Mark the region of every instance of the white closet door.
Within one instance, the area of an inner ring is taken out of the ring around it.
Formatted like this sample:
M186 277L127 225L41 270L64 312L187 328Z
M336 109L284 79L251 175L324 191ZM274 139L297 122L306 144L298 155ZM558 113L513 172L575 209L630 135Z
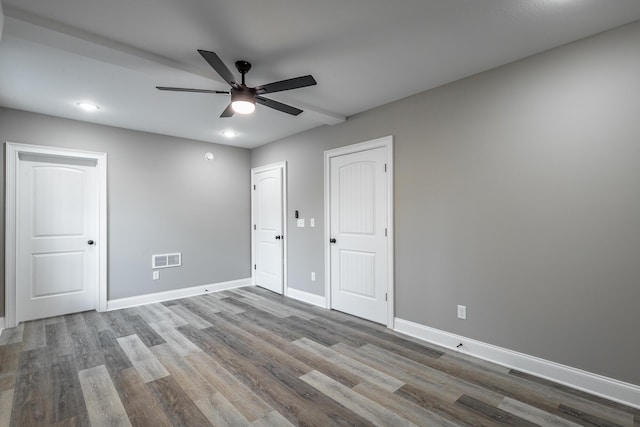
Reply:
M254 178L255 188L254 192L255 226L255 284L279 294L283 294L283 246L284 242L283 223L283 193L282 168L277 168L255 173Z
M386 229L388 225L387 202L387 182L385 168L387 153L386 148L378 148L330 158L330 228L331 244L330 248L331 270L331 306L335 309L383 324L387 324L387 281L388 255Z
M98 176L95 160L69 159L30 155L18 160L18 208L17 229L18 257L16 281L16 289L18 321L22 321L96 309L98 304L98 251L99 197Z

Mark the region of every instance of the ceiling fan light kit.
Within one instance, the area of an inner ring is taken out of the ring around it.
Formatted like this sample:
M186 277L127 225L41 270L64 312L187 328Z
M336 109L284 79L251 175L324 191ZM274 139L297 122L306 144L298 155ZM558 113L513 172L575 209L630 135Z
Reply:
M243 60L235 62L236 68L242 77L240 83L236 80L233 74L214 52L198 50L201 55L209 64L231 87L230 92L211 90L156 86L157 90L169 91L222 94L231 94L231 101L220 117L231 117L234 113L245 114L250 114L254 112L256 103L269 107L288 114L296 116L304 111L280 102L265 98L260 95L295 89L318 84L311 75L284 80L254 87L248 87L245 83L245 75L251 68L251 63Z
M233 88L231 90L231 104L232 108L236 113L243 114L250 114L254 112L255 108L255 94L248 88L244 87L239 89Z

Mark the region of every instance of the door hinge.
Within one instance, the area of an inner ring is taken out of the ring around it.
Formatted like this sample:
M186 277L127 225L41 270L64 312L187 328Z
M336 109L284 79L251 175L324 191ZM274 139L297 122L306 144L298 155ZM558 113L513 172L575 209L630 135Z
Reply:
M257 230L257 228L256 224L254 224L253 229L256 230Z
M388 235L388 230L389 229L385 228L385 237L389 236Z
M255 183L253 186L253 190L256 190L256 186Z
M254 270L257 270L257 264L254 264Z
M385 164L384 167L384 171L387 172L387 164Z
M385 293L385 301L388 301L388 295L389 294Z

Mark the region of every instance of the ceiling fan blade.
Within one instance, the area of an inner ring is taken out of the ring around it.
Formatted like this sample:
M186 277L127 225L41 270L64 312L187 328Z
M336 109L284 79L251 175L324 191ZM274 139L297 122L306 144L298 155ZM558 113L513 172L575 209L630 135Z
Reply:
M315 85L318 83L314 79L311 75L303 76L280 81L258 86L255 89L257 94L263 94L289 90L294 89Z
M220 116L222 118L226 118L231 117L234 115L234 111L231 104L229 104L225 110L224 110Z
M233 74L217 55L213 52L198 49L198 51L201 55L209 64L227 83L233 87L238 87L239 85L236 80Z
M224 94L228 94L231 92L225 91L212 90L200 89L183 88L171 87L164 87L156 86L156 89L163 91L171 91L184 92L203 93Z
M258 103L277 110L282 112L296 116L304 111L280 102L265 98L260 96L256 96L256 102Z

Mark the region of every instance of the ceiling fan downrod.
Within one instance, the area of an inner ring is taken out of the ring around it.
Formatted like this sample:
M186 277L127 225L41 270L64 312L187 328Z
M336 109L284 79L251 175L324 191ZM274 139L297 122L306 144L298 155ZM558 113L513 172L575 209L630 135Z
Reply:
M241 82L242 86L246 86L245 81L245 74L249 72L251 68L251 63L247 61L241 60L235 62L236 69L240 72L242 81Z

